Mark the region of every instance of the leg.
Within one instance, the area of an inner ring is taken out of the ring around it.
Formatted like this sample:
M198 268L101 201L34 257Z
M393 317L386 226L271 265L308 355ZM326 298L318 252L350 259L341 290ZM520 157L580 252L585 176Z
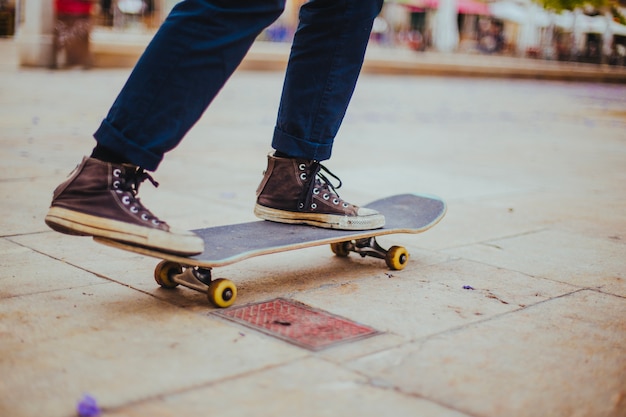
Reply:
M46 217L46 223L53 229L62 233L103 237L184 255L197 254L203 251L203 240L189 232L175 230L144 207L137 196L139 185L146 179L153 180L143 169L156 170L165 152L175 147L198 119L238 65L261 30L278 17L283 9L285 0L184 0L175 7L144 53L96 134L100 156L107 154L107 158L85 158L73 175L55 190L51 207Z
M268 167L257 193L256 215L263 219L288 223L302 223L328 228L359 230L378 228L384 225L384 216L372 210L365 209L346 202L339 197L330 181L326 175L334 176L318 162L330 158L333 143L353 93L362 64L372 25L382 6L382 0L313 0L303 6L300 12L300 21L289 60L273 142L273 147L279 152L268 157Z
M321 161L330 158L333 141L339 129L355 87L361 68L372 25L382 6L382 0L314 0L301 7L299 26L295 36L283 89L273 143L273 148L291 156Z
M187 132L196 122L240 63L258 34L281 14L284 7L285 0L186 0L176 5L137 64L130 77L95 135L99 144L124 156L128 162L149 170L155 170L166 152L177 146Z

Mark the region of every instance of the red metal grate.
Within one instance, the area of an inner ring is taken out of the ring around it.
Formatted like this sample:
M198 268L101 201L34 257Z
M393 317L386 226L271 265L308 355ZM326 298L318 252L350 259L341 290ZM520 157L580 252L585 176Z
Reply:
M213 313L225 318L307 349L315 351L327 348L344 342L353 341L378 334L377 330L371 328L291 300L278 298L269 301L221 310Z

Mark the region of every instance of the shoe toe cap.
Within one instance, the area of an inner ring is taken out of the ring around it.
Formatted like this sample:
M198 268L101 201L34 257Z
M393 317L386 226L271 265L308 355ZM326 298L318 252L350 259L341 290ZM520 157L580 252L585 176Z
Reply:
M359 207L357 211L357 215L360 216L373 216L381 214L377 211L372 209L361 207Z

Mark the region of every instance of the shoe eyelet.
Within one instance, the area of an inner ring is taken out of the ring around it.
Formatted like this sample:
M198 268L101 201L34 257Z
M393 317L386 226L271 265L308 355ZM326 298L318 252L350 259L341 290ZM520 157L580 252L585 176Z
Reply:
M148 216L144 213L140 216L142 220L147 221L149 220Z
M307 178L307 177L306 173L302 173L300 176L301 181L302 180L306 180Z
M298 207L300 208L298 209L303 209L304 207L304 203L299 203Z
M126 205L130 204L130 198L128 196L124 196L121 200L124 205Z
M345 208L346 208L350 205L349 204L344 202L342 206Z
M317 208L317 204L316 203L312 203L311 205L311 209L315 210Z
M154 219L150 222L154 225L159 225L159 221L155 219Z
M139 212L139 209L136 207L135 206L131 206L130 211L135 214Z
M119 178L121 175L121 170L116 168L116 169L113 170L113 176L117 178Z
M330 198L329 194L325 194L322 196L324 200L329 200Z
M114 181L113 184L113 188L115 189L119 189L120 185L120 181Z
M319 189L315 188L314 187L313 194L318 195L319 193Z
M306 165L303 163L299 165L299 169L302 171L304 171L306 169Z
M333 204L337 205L339 204L339 200L335 198L334 200L333 198Z

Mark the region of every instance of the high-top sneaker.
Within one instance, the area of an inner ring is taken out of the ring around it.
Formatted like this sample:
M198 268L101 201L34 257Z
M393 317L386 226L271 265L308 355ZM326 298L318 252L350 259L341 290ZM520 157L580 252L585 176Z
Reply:
M263 179L257 190L257 201L254 212L257 217L267 220L284 223L305 224L326 228L349 230L365 230L384 227L385 219L383 215L372 209L362 208L346 202L340 198L335 190L341 186L341 181L318 162L310 160L285 158L268 155L268 166ZM339 185L334 187L323 172L339 181Z
M203 250L203 240L191 232L175 230L159 219L144 207L137 196L139 185L148 178L155 186L159 185L142 169L129 164L112 164L92 158L84 158L82 162L64 183L58 186L54 192L51 206L45 219L46 225L59 232L75 235L104 237L162 251L183 255L200 254Z

